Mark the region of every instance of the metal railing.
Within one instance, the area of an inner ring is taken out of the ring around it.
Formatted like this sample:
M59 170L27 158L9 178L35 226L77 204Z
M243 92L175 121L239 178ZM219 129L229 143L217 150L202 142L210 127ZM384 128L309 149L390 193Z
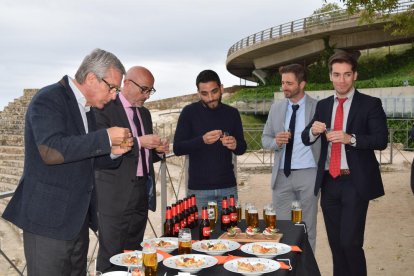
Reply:
M358 19L360 15L349 15L346 9L342 9L329 12L316 14L308 17L299 19L266 29L246 37L233 44L228 51L227 57L235 53L240 50L265 42L272 39L280 39L292 34L313 28L326 26L335 23L346 21L353 19ZM411 5L413 5L414 1L410 0L411 1L399 2L397 7L391 11L391 14L395 14L404 12L410 9Z

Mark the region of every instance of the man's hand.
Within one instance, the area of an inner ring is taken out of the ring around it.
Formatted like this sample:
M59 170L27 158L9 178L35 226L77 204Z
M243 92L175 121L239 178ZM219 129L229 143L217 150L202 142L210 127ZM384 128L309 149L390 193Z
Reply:
M311 129L312 134L315 136L317 136L325 132L326 130L326 124L322 122L316 121L314 122L313 123Z
M232 136L225 136L222 138L220 138L221 142L222 142L223 146L227 147L230 150L235 150L237 146L237 140Z
M161 139L161 142L159 146L155 148L156 152L158 153L162 153L166 154L170 152L169 145L170 144L168 139L164 138L165 139Z
M351 137L352 136L346 133L341 130L337 130L339 131L332 131L326 134L327 140L330 142L335 143L350 144Z
M114 127L110 127L112 128L108 128L107 130L112 146L120 146L122 142L131 137L133 137L132 136L129 129L128 128Z
M219 140L221 135L222 135L222 131L220 130L213 130L208 132L203 135L203 140L205 144L212 144Z
M283 145L288 143L290 138L291 138L291 133L287 131L284 131L277 133L275 137L275 140L278 147L281 148Z
M160 137L156 134L147 134L149 135L145 135L138 137L141 147L149 149L153 149L156 148L161 145L161 141Z
M111 149L111 153L115 155L121 155L126 153L130 151L131 149L131 147L119 146L112 146Z

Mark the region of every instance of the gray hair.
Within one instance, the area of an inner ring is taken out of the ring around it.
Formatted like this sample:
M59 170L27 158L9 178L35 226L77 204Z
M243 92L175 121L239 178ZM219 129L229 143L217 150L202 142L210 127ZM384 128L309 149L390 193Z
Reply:
M93 50L90 54L85 57L77 71L75 75L75 78L78 83L82 84L85 80L88 73L92 73L96 75L99 80L103 78L109 69L112 68L118 71L123 75L125 74L125 69L120 60L113 54L109 52L96 48L98 49Z

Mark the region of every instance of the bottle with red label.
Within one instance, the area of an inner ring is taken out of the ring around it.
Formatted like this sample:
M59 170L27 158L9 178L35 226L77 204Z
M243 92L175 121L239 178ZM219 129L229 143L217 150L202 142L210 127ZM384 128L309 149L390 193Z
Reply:
M223 231L227 231L227 229L231 227L230 212L228 205L227 197L223 197L222 202L221 221L221 230Z
M177 214L177 208L175 203L173 204L172 205L172 218L174 227L173 228L173 235L174 237L178 237L178 233L180 228L180 222L179 218Z
M170 206L167 206L166 209L166 219L164 223L164 237L173 237L174 235L174 228L172 217L172 211Z
M178 200L177 207L176 205L177 209L177 212L179 217L180 223L180 229L185 228L186 228L186 220L183 213L183 202L182 200Z
M191 199L191 197L190 196L186 198L187 206L187 210L188 214L187 221L188 226L190 229L194 228L194 214L192 210Z
M198 210L196 203L196 197L193 193L191 196L192 205L194 213L194 226L196 227L198 225L198 221L199 217Z
M202 207L202 219L199 226L199 239L202 240L210 239L210 236L211 232L210 223L208 217L207 207L203 206L205 207Z
M233 227L237 227L238 217L238 215L237 210L235 206L235 202L234 195L230 195L229 204L230 216L231 226Z

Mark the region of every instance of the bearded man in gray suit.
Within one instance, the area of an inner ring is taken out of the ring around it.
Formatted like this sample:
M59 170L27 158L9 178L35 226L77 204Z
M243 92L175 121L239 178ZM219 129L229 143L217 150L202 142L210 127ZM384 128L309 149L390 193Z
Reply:
M269 113L267 121L263 131L262 140L263 148L275 150L274 165L272 171L271 185L272 191L272 200L278 219L285 220L291 220L291 205L293 201L299 201L302 207L303 215L303 220L307 226L309 243L315 252L317 206L319 194L314 195L314 188L317 170L317 162L319 158L320 147L320 143L315 143L311 147L307 147L302 143L300 134L313 117L316 108L317 100L304 93L304 89L306 84L306 74L303 66L296 64L292 64L278 68L282 79L281 84L286 100L278 101L273 104Z

